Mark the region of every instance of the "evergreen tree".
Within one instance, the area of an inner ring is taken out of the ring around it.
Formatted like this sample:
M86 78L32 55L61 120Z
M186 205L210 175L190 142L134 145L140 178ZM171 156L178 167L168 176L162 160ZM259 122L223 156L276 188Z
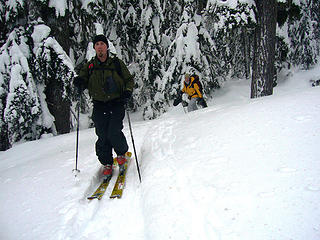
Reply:
M10 59L10 57L6 48L2 47L0 51L0 104L0 151L3 151L8 149L12 146L11 145L9 141L8 127L8 123L5 117L5 110L7 102L7 98L9 90L10 75L8 71L7 70L7 65L9 65Z
M1 15L0 20L0 46L2 46L6 41L8 37L10 32L12 32L15 28L19 28L19 26L26 26L27 24L28 11L25 11L26 1L20 0L13 1L5 0L0 0L0 11Z
M172 99L176 97L176 93L181 89L183 80L186 73L199 75L203 85L205 93L210 94L212 90L219 88L223 81L220 77L217 67L218 61L216 51L216 44L208 30L207 25L208 23L204 12L198 13L198 8L197 1L185 1L181 12L177 31L169 48L167 58L168 60L167 67L163 83L166 99Z
M138 43L141 37L141 31L139 23L139 17L141 14L141 10L140 5L138 0L133 1L116 1L111 9L108 13L108 18L105 23L106 25L106 35L116 48L117 56L122 59L125 63L129 64L136 61L137 47Z
M137 84L139 93L138 102L142 105L143 111L143 117L146 119L152 119L157 117L165 111L165 100L162 92L161 85L164 70L163 59L162 37L161 37L163 18L164 20L162 6L160 5L160 1L152 1L142 0L141 3L142 7L141 24L142 33L138 45L138 55L137 60L139 63L139 75L137 76L138 82Z
M253 6L251 5L237 2L235 5L221 4L222 3L212 1L206 16L206 21L209 32L215 42L215 50L214 54L215 58L212 62L215 66L215 76L225 79L228 77L236 77L240 78L244 77L249 78L252 61L252 49L254 22L253 15Z
M41 127L38 120L41 113L41 109L35 85L33 81L27 59L29 54L28 47L26 40L24 29L21 26L21 28L14 30L10 35L6 45L2 47L0 56L3 58L9 57L7 59L3 59L5 64L4 68L1 75L5 75L2 79L7 79L2 84L4 92L3 97L6 95L6 100L1 104L4 109L2 119L6 122L1 124L8 129L0 130L6 132L7 132L10 145L21 140L28 140L37 139L40 135L39 130ZM5 134L1 134L2 137Z
M301 1L299 9L300 11L300 16L299 21L294 21L297 19L289 19L289 28L288 30L291 41L290 48L291 50L289 54L290 62L295 65L302 65L305 69L309 69L309 68L317 63L318 57L320 53L320 49L319 45L320 41L319 34L319 26L320 28L319 19L319 5L319 1L310 0L308 1Z
M55 39L49 36L50 28L45 25L42 24L34 26L33 38L36 44L35 53L35 62L33 74L34 79L38 86L43 86L40 88L44 91L38 94L44 94L49 111L54 116L55 122L54 131L56 130L58 134L66 133L70 131L71 125L70 106L71 108L71 98L74 93L71 85L74 73L72 62ZM39 40L36 37L39 31L46 32L47 30L47 34L43 34ZM52 126L46 122L45 124L48 129L54 126Z
M290 68L292 65L297 66L301 66L306 69L307 69L314 65L319 61L320 47L320 36L319 32L320 24L319 25L320 17L320 5L319 1L313 0L306 1L302 0L300 1L291 1L278 3L278 36L277 47L278 51L277 62L278 69L285 68Z
M16 141L36 139L46 132L55 132L55 126L58 133L70 132L70 109L72 93L70 87L70 82L73 75L73 65L61 47L59 43L52 38L47 38L50 31L50 27L42 28L36 33L38 22L42 22L38 12L32 12L28 15L28 9L33 6L44 7L43 1L18 1L15 6L6 3L8 27L13 29L1 49L0 55L1 71L0 78L1 114L0 129L1 145L1 150L5 150ZM53 119L57 120L53 126ZM47 110L50 109L51 113Z

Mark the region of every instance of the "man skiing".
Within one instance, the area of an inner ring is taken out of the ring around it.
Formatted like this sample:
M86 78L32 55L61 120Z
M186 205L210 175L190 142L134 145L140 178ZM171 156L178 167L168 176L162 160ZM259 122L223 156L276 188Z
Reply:
M128 145L125 137L122 131L123 127L123 121L125 114L125 106L129 99L131 98L134 84L133 77L123 62L117 58L109 56L109 46L107 38L103 35L96 35L93 40L93 46L97 55L82 67L78 76L74 78L74 85L81 91L87 87L93 102L93 108L92 119L94 123L96 135L98 136L95 147L97 156L100 162L104 167L103 172L104 178L111 178L112 174L112 165L113 163L112 148L117 155L116 159L119 165L121 171L126 161L125 155L128 150Z
M173 105L176 106L182 101L182 94L185 93L187 94L190 101L187 108L188 112L190 112L198 109L197 104L197 103L203 107L203 108L207 107L207 105L203 97L201 86L201 84L197 75L193 75L185 74L184 86L182 90L178 93L178 96L174 101Z

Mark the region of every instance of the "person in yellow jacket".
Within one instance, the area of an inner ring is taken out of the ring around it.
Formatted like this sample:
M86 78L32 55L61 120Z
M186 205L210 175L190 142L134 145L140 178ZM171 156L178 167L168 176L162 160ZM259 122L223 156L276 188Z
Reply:
M190 112L198 109L197 104L197 103L203 107L203 108L207 107L207 105L203 97L202 91L199 80L198 79L197 80L195 75L189 76L191 75L187 74L185 76L184 86L182 90L178 93L178 97L177 98L172 105L177 106L182 100L182 94L185 93L187 94L190 101L187 108L188 112Z

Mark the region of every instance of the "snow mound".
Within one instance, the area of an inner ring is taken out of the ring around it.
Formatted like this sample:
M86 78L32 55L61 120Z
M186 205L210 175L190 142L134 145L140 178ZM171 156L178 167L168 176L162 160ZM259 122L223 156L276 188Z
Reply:
M320 211L318 207L320 188L320 169L318 147L320 140L320 88L301 84L299 91L286 92L286 85L299 80L294 77L278 85L273 96L251 100L247 97L250 90L248 81L235 82L223 89L210 104L208 108L185 114L181 106L174 108L160 119L146 122L134 121L132 127L143 181L140 185L134 160L129 167L126 188L122 199L108 199L112 187L108 188L106 194L102 200L87 201L87 196L92 193L99 183L99 165L94 152L95 134L93 129L80 131L80 150L79 167L81 171L76 179L72 173L75 162L75 133L52 137L17 145L5 152L0 152L0 213L0 239L129 239L133 240L150 239L222 239L231 240L254 239L265 240L278 239L317 240L320 236ZM124 131L131 145L128 125L126 122Z

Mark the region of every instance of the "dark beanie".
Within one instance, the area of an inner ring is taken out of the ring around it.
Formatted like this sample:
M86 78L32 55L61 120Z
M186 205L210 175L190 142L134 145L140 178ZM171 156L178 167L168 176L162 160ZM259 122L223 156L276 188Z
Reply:
M107 46L108 47L109 47L107 38L103 35L102 34L100 35L96 35L93 40L93 48L97 42L100 41L104 42Z

